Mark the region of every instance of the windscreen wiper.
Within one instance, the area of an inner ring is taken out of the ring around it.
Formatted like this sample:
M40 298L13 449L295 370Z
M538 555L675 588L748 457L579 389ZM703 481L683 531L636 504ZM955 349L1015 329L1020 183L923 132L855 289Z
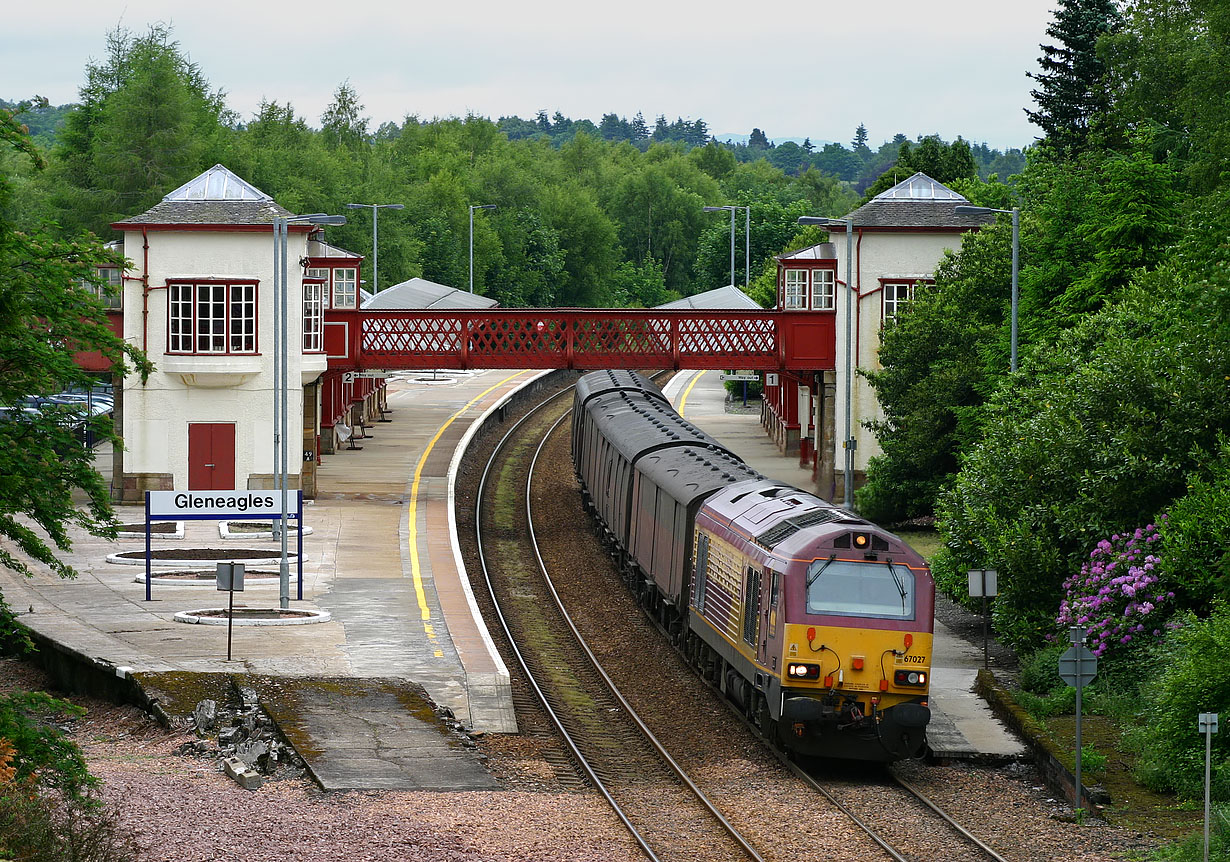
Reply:
M809 577L804 588L809 589L812 585L827 568L830 565L835 561L837 555L833 554L828 559L814 574Z
M904 580L899 573L896 572L893 562L890 557L886 562L899 593L902 603L902 609L903 613L908 612L907 603L907 591L904 584Z

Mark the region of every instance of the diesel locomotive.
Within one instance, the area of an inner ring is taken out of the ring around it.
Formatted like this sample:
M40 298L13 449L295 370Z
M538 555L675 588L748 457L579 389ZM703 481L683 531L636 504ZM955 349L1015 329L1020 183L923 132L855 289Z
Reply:
M723 445L679 416L653 381L631 371L601 371L580 378L574 396L572 456L584 498L631 589L689 662L717 687L776 745L803 755L889 762L925 753L934 612L934 584L925 561L898 537L816 496L759 474Z

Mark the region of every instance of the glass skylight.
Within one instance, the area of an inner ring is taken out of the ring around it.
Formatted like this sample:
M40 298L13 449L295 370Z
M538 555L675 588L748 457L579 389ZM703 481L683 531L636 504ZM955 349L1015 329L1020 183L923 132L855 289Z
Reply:
M967 202L967 199L942 184L919 172L875 197L874 200L942 201L950 202Z
M165 196L162 200L170 202L195 201L272 201L271 197L242 179L220 164L218 164Z

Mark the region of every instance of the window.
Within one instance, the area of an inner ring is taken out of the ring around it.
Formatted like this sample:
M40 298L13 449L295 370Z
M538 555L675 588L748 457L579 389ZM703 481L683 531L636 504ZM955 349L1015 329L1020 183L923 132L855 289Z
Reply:
M914 575L906 565L889 562L862 562L829 558L817 560L810 564L807 577L807 613L818 614L912 620L914 616Z
M169 283L168 288L169 295L168 318L168 353L216 354L254 353L256 349L256 283L205 283Z
M352 309L357 307L356 299L357 295L357 269L353 267L339 267L332 270L332 307L342 309Z
M816 269L811 271L812 281L812 289L811 308L815 310L835 310L835 271L828 269Z
M784 309L789 310L805 309L807 300L807 280L808 274L806 270L794 269L786 269L784 273L785 278Z
M323 282L322 299L324 308L330 308L331 289L330 291L331 270L327 268L307 268L305 278L316 279Z
M883 286L883 316L886 321L894 318L904 311L913 300L914 294L914 282L886 282Z
M101 284L92 283L83 279L81 282L83 287L96 295L107 309L120 309L122 305L122 270L116 267L96 267L95 272L96 278Z
M303 351L308 352L321 352L323 348L323 308L324 284L319 281L305 281L303 283Z

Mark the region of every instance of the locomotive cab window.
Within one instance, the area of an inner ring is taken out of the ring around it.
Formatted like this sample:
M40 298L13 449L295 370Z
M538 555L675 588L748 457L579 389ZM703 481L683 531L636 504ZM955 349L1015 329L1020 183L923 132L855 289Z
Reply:
M914 575L907 566L887 561L869 562L839 560L832 557L812 562L807 571L807 613L815 614L914 620L915 606Z

